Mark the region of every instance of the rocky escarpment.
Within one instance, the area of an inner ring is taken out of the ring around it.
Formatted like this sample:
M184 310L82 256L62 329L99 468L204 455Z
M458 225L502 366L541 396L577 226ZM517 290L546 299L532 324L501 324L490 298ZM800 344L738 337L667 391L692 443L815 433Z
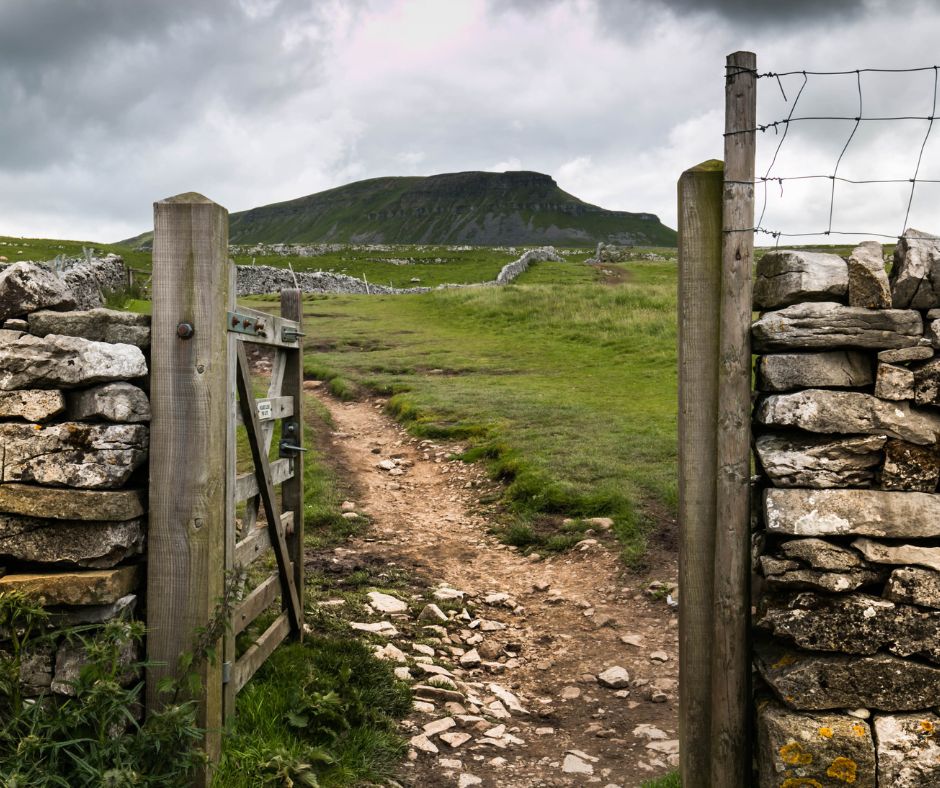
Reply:
M434 244L515 245L593 245L600 240L626 244L675 246L677 235L653 214L606 210L582 201L560 189L550 175L521 171L500 173L478 172L451 173L424 177L390 177L365 180L304 197L231 214L230 236L233 243L281 242Z

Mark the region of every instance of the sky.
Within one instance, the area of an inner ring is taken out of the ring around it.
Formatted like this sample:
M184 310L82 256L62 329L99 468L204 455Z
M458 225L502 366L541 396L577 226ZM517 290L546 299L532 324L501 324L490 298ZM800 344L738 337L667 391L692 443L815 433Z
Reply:
M760 73L927 67L939 64L940 4L926 0L337 0L0 0L0 234L112 242L152 228L152 202L177 193L197 190L233 211L293 198L369 177L479 170L533 170L551 174L566 191L604 208L655 213L669 226L676 225L676 182L683 169L723 154L725 56L736 50L754 51ZM864 116L934 115L937 70L807 77L800 74L758 80L758 124L784 119L800 94L794 115L858 116L860 80ZM762 227L794 233L826 229L897 235L905 222L912 184L846 184L823 179L774 182L757 190ZM838 176L859 180L912 177L930 121L862 121L840 161ZM851 120L792 122L769 176L831 175L855 123ZM907 225L940 234L940 184L917 184ZM940 120L925 144L918 177L940 179ZM758 175L766 175L784 126L758 132Z

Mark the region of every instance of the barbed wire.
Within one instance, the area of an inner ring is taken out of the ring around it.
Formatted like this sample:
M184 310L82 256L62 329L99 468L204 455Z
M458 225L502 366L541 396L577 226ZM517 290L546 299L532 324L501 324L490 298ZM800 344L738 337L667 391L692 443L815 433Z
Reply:
M824 236L871 236L896 240L901 238L910 218L917 184L940 184L940 179L919 177L924 154L937 117L938 86L940 86L940 66L935 65L911 68L866 68L838 71L811 71L803 70L758 72L754 69L739 68L727 71L727 77L744 73L752 74L758 79L775 79L785 102L791 106L785 118L740 129L726 131L724 136L773 131L780 136L764 174L747 181L727 181L731 183L745 183L763 186L763 198L760 213L754 227L740 230L769 235L779 244L780 238L802 238ZM873 178L847 178L838 174L845 157L863 122L921 121L927 124L911 177ZM833 230L836 200L836 187L839 183L853 185L884 184L911 184L900 234L882 232ZM771 175L792 124L810 121L840 121L853 123L836 159L832 172L813 174ZM768 206L768 186L773 183L779 184L782 198L784 181L830 180L828 221L825 230L790 233L764 227L764 221ZM870 73L901 74L933 71L932 107L929 115L864 115L864 96L862 75ZM856 114L850 115L794 115L811 77L854 75L858 102ZM784 89L782 77L802 76L803 80L791 105Z

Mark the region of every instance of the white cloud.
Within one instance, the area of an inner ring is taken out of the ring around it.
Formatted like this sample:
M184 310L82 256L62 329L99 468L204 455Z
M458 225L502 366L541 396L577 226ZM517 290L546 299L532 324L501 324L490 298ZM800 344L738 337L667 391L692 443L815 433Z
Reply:
M53 0L0 6L0 233L115 240L148 228L152 201L184 190L199 189L233 210L296 197L363 177L473 170L538 170L554 175L562 188L589 202L616 209L654 212L675 226L675 182L684 168L722 155L724 57L735 48L758 51L759 70L824 69L932 64L940 23L940 11L925 2L745 3L738 0L372 0L170 0L142 4L103 0L64 6ZM847 153L840 173L910 177L925 127L862 128ZM838 186L833 221L845 226L895 230L903 218L910 189ZM767 224L796 230L829 222L829 184L787 182L768 188ZM831 171L847 131L807 126L790 132L775 172ZM866 113L904 107L928 114L932 73L900 79L864 75ZM800 103L807 111L851 114L858 101L852 83L813 79ZM938 187L925 184L917 188L911 223L936 232ZM787 112L775 80L759 82L759 119L777 119ZM940 177L940 123L925 154L921 177ZM779 137L758 134L760 173ZM783 85L792 100L801 78L789 77ZM838 11L838 26L825 15Z

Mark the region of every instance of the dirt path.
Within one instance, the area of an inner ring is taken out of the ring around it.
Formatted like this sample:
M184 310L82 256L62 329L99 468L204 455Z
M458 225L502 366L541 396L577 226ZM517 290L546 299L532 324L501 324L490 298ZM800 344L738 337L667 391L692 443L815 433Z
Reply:
M677 760L677 633L675 612L663 597L666 589L650 594L649 580L674 581L675 558L654 559L654 572L640 576L621 567L613 542L602 530L569 553L534 561L488 535L484 501L494 489L480 468L447 459L458 445L415 440L383 413L380 399L342 404L316 390L316 395L332 413L336 427L331 439L336 461L358 494L355 508L373 520L365 535L336 550L332 561L352 559L401 567L418 579L415 590L450 613L448 621L414 619L425 603L412 599L412 612L376 614L402 632L390 638L386 655L415 678L416 711L403 725L412 747L398 780L410 786L483 786L516 787L586 785L633 787L670 770ZM596 676L611 667L623 667L630 676L605 687Z

